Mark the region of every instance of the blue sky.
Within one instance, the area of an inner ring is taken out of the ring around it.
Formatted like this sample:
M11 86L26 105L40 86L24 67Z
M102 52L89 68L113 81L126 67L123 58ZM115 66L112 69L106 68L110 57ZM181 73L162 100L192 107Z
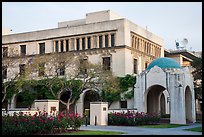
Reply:
M188 38L188 43L185 47L189 50L198 51L202 51L202 2L58 2L2 2L2 28L12 28L13 33L17 33L40 30L54 28L56 28L58 22L85 18L85 14L91 12L105 10L109 9L130 20L136 24L144 28L147 26L148 30L164 39L164 49L176 49L175 40L181 43L184 38Z

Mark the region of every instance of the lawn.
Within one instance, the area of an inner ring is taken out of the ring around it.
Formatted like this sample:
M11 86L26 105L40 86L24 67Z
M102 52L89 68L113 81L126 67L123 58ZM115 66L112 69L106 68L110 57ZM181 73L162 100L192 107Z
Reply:
M184 129L188 131L189 131L202 132L202 127L194 127L196 128Z
M138 127L151 128L173 128L183 126L187 126L189 125L179 124L162 124L158 125L148 125L140 126Z
M62 135L115 135L124 134L124 132L120 132L106 131L89 131L85 130L87 131L83 130L80 130L76 132L65 133Z

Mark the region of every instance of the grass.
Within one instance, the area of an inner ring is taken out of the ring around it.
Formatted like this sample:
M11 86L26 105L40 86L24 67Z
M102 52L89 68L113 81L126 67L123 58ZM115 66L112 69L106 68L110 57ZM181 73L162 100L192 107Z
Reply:
M115 135L124 134L124 132L120 132L106 131L89 131L85 130L87 131L84 130L80 130L76 132L64 133L64 135Z
M189 131L202 132L202 127L194 127L196 128L184 129L185 130Z
M187 126L189 125L179 124L162 124L158 125L147 125L141 126L139 127L150 128L173 128L183 126Z

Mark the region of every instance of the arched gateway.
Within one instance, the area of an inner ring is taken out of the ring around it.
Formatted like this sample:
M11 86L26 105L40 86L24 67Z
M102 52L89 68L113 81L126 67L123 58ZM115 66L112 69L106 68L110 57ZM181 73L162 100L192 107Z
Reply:
M169 58L163 57L164 58L159 58L151 62L145 71L137 75L137 83L135 84L134 95L134 108L141 112L153 113L162 114L170 114L170 124L186 124L186 122L196 122L195 107L195 101L192 75L187 67L183 68L174 60Z

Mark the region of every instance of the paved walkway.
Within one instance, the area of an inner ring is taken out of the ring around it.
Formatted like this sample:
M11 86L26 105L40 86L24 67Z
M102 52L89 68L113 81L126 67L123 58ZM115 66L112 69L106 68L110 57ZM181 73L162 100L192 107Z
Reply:
M196 127L202 126L202 124L192 124L189 126L184 126L173 128L151 128L137 127L119 126L97 126L87 125L89 126L82 125L80 129L83 130L90 130L107 131L113 131L124 132L126 133L121 135L202 135L202 132L197 132L182 130L185 129Z

